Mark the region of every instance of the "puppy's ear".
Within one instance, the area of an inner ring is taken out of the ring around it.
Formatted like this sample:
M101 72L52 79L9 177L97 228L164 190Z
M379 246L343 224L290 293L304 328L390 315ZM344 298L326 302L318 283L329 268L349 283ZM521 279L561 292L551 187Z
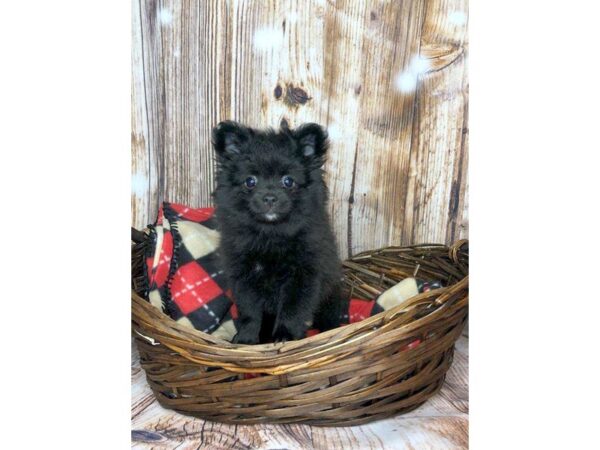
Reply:
M230 121L225 121L219 123L212 131L212 143L218 156L227 158L240 153L242 144L250 138L252 133L250 129L236 122Z
M298 144L300 155L306 158L313 159L322 158L328 150L328 135L325 128L315 123L307 123L294 130L293 135Z

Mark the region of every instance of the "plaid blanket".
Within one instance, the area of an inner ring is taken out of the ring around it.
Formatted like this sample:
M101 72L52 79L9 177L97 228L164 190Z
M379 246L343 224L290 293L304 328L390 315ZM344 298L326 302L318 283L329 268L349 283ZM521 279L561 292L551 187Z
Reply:
M219 237L214 216L214 208L202 208L194 209L183 205L164 202L154 225L150 226L150 241L146 255L148 298L152 305L160 309L181 324L215 335L226 340L231 340L235 334L238 316L237 309L226 279L224 268L220 267L218 251ZM441 283L430 283L409 277L387 290L374 301L351 298L346 301L342 323L353 323L393 307L418 293L441 287ZM316 334L319 330L312 329L307 331L307 337Z

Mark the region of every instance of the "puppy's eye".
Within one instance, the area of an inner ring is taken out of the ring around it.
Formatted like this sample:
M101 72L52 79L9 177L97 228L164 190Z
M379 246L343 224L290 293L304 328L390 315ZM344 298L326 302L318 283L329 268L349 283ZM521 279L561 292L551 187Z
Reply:
M245 179L244 184L248 189L253 189L256 185L257 184L257 180L256 177L252 176L249 177Z
M295 182L293 178L287 175L282 178L282 185L286 188L291 188L294 186Z

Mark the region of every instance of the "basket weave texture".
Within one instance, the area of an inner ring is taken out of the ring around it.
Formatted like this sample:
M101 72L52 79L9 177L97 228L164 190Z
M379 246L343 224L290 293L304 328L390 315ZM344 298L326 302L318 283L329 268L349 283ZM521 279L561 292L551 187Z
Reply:
M132 329L149 385L162 406L182 413L220 422L244 424L261 423L306 423L325 426L346 426L360 424L407 412L419 406L440 389L452 361L454 346L464 326L468 311L468 241L462 240L449 247L441 245L420 245L408 247L391 247L362 253L344 262L344 281L348 294L356 298L372 299L404 278L414 276L427 281L442 281L447 287L419 294L400 305L359 322L292 342L249 346L233 344L179 324L150 304L132 288ZM143 252L137 244L132 251L132 285L137 286L143 266ZM258 374L264 375L248 379L243 374Z

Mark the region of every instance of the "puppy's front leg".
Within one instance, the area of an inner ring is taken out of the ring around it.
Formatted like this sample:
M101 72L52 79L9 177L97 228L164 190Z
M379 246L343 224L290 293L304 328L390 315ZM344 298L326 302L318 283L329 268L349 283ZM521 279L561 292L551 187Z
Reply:
M263 316L264 303L264 299L257 295L254 290L241 281L236 281L232 289L239 315L239 324L238 331L232 341L233 343L248 344L255 344L259 343L259 339Z
M291 277L287 280L282 287L278 313L276 319L273 334L274 341L279 341L296 340L304 338L307 330L314 320L314 315L318 306L320 289L320 280L316 277L309 274L304 274Z

